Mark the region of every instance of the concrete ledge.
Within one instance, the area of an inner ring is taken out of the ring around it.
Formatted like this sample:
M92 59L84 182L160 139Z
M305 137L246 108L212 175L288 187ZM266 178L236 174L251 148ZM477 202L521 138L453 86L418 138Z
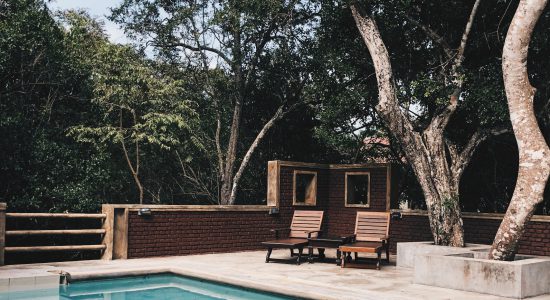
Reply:
M327 169L343 169L366 168L386 168L392 164L390 163L375 163L353 164L331 164L309 163L305 162L285 161L276 160L281 167L302 167L306 168Z
M397 243L397 266L404 268L414 268L416 256L420 255L433 254L443 255L464 253L472 250L476 250L489 249L490 247L486 245L476 244L467 244L466 247L462 248L443 246L436 246L431 242L409 242L405 243Z
M518 299L550 293L550 259L526 258L511 262L506 262L475 258L473 252L453 255L420 255L416 257L413 281L415 283L487 294Z
M398 250L397 263L399 267L413 267L413 283L487 294L518 299L546 294L550 293L550 258L522 255L517 255L515 261L509 262L487 260L489 245L469 245L463 248L436 246L428 242L398 243Z
M147 208L153 211L196 211L198 212L205 211L269 211L271 207L264 205L150 205L128 204L103 204L102 207L114 208L119 209L127 209L130 211L137 211L143 208Z
M14 276L7 277L3 276L0 277L0 292L15 292L33 290L55 289L59 286L60 280L59 275L55 274L34 274L30 276L26 274L19 276L15 273Z
M481 219L498 220L502 220L504 215L503 213L488 213L466 212L462 212L462 217L466 219ZM398 212L403 215L416 216L424 216L428 217L428 214L426 210L406 209L391 209L390 212ZM529 222L550 222L550 215L533 215Z

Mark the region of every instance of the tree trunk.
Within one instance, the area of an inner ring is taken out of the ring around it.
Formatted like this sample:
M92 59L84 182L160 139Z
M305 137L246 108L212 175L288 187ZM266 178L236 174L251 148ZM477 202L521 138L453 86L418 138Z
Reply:
M231 9L231 26L233 38L232 52L233 56L233 62L232 67L234 74L233 83L236 91L234 108L226 156L225 157L225 170L220 170L222 173L222 181L220 193L220 204L225 205L231 205L235 203L231 198L232 187L234 181L233 177L237 155L237 149L239 136L243 102L245 98L246 91L245 84L243 80L243 61L241 36L240 13L235 3L230 3Z
M503 50L503 76L513 130L517 141L519 153L519 164L518 177L512 198L503 220L498 230L488 256L496 260L513 260L517 250L518 242L524 233L525 227L536 209L537 204L543 200L544 190L550 174L550 150L538 125L534 111L533 105L535 90L531 85L528 78L527 65L528 48L534 28L547 3L547 0L522 0L519 4L508 31Z
M370 53L374 66L378 84L379 94L379 102L375 109L384 121L390 132L400 141L407 159L411 165L419 181L426 199L429 215L431 229L435 244L462 247L464 243L462 221L458 198L458 186L463 167L456 168L454 164L450 167L448 163L443 132L450 117L456 107L457 99L452 97L447 109L433 120L429 127L422 133L415 131L409 119L404 115L397 101L397 96L389 54L381 37L375 21L371 16L360 14L358 6L352 5L352 13L360 33Z

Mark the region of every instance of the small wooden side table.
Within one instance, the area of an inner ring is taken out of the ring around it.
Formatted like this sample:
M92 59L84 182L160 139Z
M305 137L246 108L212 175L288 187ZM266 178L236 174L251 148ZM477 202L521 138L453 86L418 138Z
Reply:
M309 263L313 263L314 259L313 251L316 247L319 252L318 258L321 259L325 258L325 253L324 255L325 248L332 248L337 250L336 264L339 265L341 264L341 253L339 247L347 243L351 242L353 236L328 236L326 237L313 237L308 239L309 241L308 249L309 253L308 260Z
M361 252L364 253L377 253L377 260L376 269L380 270L381 255L382 251L386 246L386 244L382 242L366 241L360 241L349 244L340 246L339 249L342 252L341 267L344 268L347 259L352 257L350 257L351 252L354 252L356 255L357 260L357 253ZM386 259L389 263L389 254ZM348 258L345 257L347 252Z

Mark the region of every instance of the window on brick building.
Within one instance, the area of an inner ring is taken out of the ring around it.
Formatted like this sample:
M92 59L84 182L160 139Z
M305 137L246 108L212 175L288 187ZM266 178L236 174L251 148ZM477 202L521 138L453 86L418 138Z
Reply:
M370 172L346 172L345 177L345 207L369 207L370 203Z
M293 178L293 205L301 205L314 206L316 205L317 185L317 173L312 171L307 171L295 170Z

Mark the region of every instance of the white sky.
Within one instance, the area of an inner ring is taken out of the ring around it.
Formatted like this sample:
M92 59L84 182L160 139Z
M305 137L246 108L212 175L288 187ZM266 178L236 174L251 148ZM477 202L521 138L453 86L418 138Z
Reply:
M118 43L128 43L128 39L126 38L122 29L114 23L107 20L106 16L110 14L110 8L116 6L121 3L121 0L87 0L89 1L81 0L53 0L48 2L48 6L52 11L70 9L83 9L89 12L92 17L102 20L105 24L104 28L107 34L109 35L111 42Z

